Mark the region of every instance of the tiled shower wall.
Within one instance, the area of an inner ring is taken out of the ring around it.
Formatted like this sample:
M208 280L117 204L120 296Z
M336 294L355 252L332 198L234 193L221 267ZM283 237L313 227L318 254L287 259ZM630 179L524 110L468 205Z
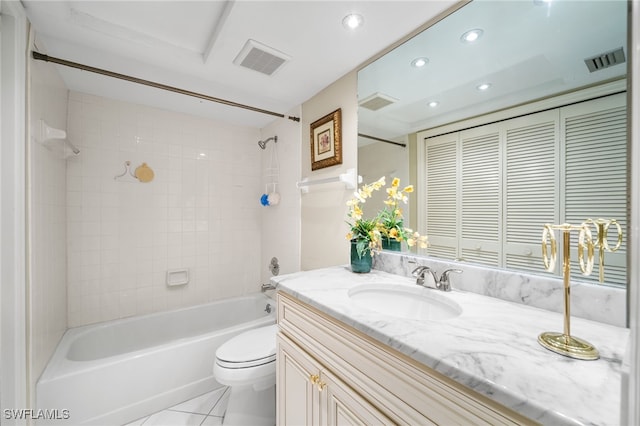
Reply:
M261 226L259 197L263 190L261 180L261 150L256 146L261 134L258 129L237 126L173 112L108 99L70 91L69 100L69 134L82 153L67 163L68 327L199 304L257 291L260 283L259 259L261 248ZM156 173L153 182L145 183L113 179L125 170L124 161L130 161L132 172L144 162ZM186 286L170 287L166 284L167 270L189 268L190 282Z
M273 136L278 136L277 144L271 142L267 143L266 150L261 150L263 173L264 171L262 192L271 192L273 187L269 183L276 181L275 191L280 195L280 201L278 205L262 207L262 257L260 262L261 282L268 283L273 274L269 267L273 257L278 258L279 274L285 274L300 271L300 227L301 191L294 185L300 178L301 125L290 120L280 119L273 122L261 130L263 140ZM288 115L300 117L301 112L299 107L285 113ZM268 175L271 168L271 173L276 173L275 179ZM274 166L278 166L277 173L272 171Z
M29 288L29 318L28 322L30 361L30 374L32 385L37 380L66 329L67 321L66 266L66 210L65 205L66 183L66 163L64 157L64 144L60 139L43 146L40 134L40 119L59 129L65 129L67 124L67 103L68 91L53 65L31 60L29 77L30 83L29 111L30 133L28 152L28 175L27 179L29 207L28 230L29 237L28 248L30 253L28 262Z

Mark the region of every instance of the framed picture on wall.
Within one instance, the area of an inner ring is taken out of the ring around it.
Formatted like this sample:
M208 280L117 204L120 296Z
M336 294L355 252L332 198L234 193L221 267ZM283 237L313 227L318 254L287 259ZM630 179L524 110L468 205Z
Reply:
M315 170L335 165L342 164L341 133L341 108L317 120L310 125L311 153L311 169Z

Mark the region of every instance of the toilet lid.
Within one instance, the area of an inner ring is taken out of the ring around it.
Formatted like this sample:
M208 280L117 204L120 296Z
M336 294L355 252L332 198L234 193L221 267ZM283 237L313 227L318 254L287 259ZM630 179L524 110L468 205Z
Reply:
M232 338L220 346L216 352L216 361L220 366L228 368L243 368L260 365L275 361L276 353L276 336L278 328L277 324L262 327L246 331Z

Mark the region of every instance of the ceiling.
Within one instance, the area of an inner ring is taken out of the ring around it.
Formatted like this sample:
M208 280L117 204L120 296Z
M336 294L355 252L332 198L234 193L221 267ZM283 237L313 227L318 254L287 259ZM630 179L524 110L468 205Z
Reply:
M239 103L288 115L295 113L295 108L350 71L454 4L454 0L432 1L253 1L41 1L21 0L36 33L36 50L51 56ZM278 119L272 116L190 97L63 66L56 65L68 88L72 90L211 118L241 125L261 128ZM287 61L270 76L233 63L248 41L254 40L271 52L286 57ZM341 20L350 12L364 16L364 26L357 30L347 30Z
M375 110L361 107L359 111L359 132L377 137L403 141L407 134L563 93L573 92L578 89L624 78L627 68L627 2L622 0L593 1L553 0L504 1L476 0L466 5L358 72L358 90L361 103L379 93L394 102ZM602 56L621 47L624 53L623 58L592 73L584 59ZM483 29L481 37L474 43L464 43L460 37L469 29ZM422 68L411 67L411 61L419 57L428 57L428 63ZM492 84L488 90L480 91L475 87L484 82ZM430 101L438 101L437 107L429 107Z

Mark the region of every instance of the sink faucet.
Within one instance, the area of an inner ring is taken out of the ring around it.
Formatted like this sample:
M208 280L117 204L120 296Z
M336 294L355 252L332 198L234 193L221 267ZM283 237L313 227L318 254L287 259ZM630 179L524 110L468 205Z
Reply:
M434 288L429 286L426 286L424 282L426 273L429 272L433 278L435 284L435 288L444 291L451 291L451 286L449 276L450 272L458 273L462 273L462 270L454 269L446 269L441 275L439 279L434 270L427 266L419 266L413 270L412 274L416 279L416 284L429 288Z
M442 273L439 281L438 281L440 286L439 288L444 291L451 291L451 286L449 278L449 273L453 272L461 274L464 271L457 269L448 269L443 272Z
M416 277L416 284L424 287L431 288L435 287L425 286L425 275L428 271L433 278L434 283L436 287L434 288L438 288L438 279L435 272L431 268L427 266L419 266L413 270L412 273L413 276Z

